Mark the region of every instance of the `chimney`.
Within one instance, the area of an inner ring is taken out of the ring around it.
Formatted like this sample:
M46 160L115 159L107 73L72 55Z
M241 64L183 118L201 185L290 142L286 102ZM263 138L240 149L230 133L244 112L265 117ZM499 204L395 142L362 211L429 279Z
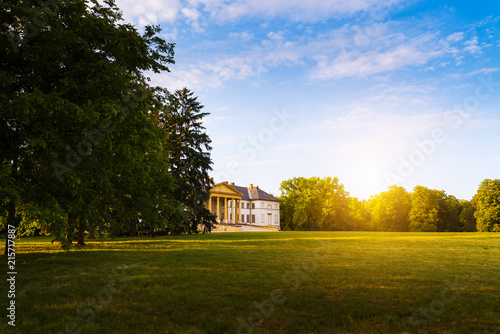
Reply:
M225 181L225 184L228 184L228 181Z
M253 189L253 184L250 184L249 187L249 189Z
M234 186L236 184L233 182L231 182L231 185Z

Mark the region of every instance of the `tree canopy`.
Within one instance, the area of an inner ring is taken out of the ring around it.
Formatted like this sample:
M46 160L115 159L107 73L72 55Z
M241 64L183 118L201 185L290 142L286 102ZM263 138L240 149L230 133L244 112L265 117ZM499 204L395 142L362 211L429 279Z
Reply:
M492 232L490 231L500 232L500 180L498 179L493 180L487 179L481 183L475 198L477 209L474 215L477 221L477 230L483 232Z
M158 36L161 30L156 26L146 26L142 35L134 25L123 23L120 11L112 1L56 0L40 5L38 1L5 1L0 4L0 57L2 65L0 71L0 190L2 210L8 224L15 225L16 216L33 217L61 242L69 246L76 230L79 244L83 244L84 231L113 233L134 232L139 228L153 229L162 228L168 223L179 224L185 208L183 198L176 199L176 192L184 185L178 182L170 161L173 156L164 152L169 141L174 141L178 135L158 122L158 110L164 110L164 119L173 117L177 95L167 100L168 90L151 86L144 72L169 71L169 65L174 64L174 46ZM194 178L197 167L204 177L211 161L207 151L201 164L191 164L191 173ZM199 125L195 133L188 134L201 145L210 141ZM210 186L205 177L197 184L191 183L195 190L205 195ZM188 102L201 109L191 93L187 93ZM179 148L183 154L190 154L192 146ZM206 113L197 113L195 121L199 124ZM194 218L206 221L195 212ZM198 196L198 202L205 198Z
M286 230L356 230L428 232L493 231L500 231L500 180L484 180L472 201L460 200L442 190L431 189L421 186L416 186L411 193L402 187L393 185L385 191L373 196L367 201L360 201L356 198L351 197L337 178L298 178L282 181L281 186L281 229Z

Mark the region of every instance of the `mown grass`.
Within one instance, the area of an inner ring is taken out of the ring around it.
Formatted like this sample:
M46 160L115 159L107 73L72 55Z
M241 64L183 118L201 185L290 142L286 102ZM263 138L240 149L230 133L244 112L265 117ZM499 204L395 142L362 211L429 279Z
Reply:
M16 328L7 325L7 293L2 293L0 308L4 311L0 332L37 333L108 333L409 333L500 333L500 234L460 233L299 232L244 232L174 237L142 238L121 238L114 241L88 241L88 246L65 252L47 238L26 238L17 243ZM4 278L2 292L9 288ZM3 259L4 272L9 271Z

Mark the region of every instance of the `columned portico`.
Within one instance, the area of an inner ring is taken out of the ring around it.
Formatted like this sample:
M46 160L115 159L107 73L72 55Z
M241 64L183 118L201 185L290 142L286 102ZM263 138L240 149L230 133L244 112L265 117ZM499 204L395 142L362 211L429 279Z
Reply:
M215 185L211 190L211 194L208 205L208 209L217 216L217 221L220 223L236 224L241 222L239 218L239 205L241 198L242 194L238 191L233 188L226 182Z

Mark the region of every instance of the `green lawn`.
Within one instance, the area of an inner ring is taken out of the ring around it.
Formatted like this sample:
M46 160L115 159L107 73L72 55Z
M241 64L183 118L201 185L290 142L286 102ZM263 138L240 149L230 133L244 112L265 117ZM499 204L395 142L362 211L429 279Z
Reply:
M17 243L16 320L15 332L7 323L7 294L3 292L0 307L3 311L0 332L39 333L399 333L500 333L500 234L460 233L299 232L244 232L174 237L130 238L107 241L89 242L88 246L65 252L50 243L50 238L26 238ZM8 271L5 259L1 261L4 274ZM8 292L7 281L3 279L2 291Z

